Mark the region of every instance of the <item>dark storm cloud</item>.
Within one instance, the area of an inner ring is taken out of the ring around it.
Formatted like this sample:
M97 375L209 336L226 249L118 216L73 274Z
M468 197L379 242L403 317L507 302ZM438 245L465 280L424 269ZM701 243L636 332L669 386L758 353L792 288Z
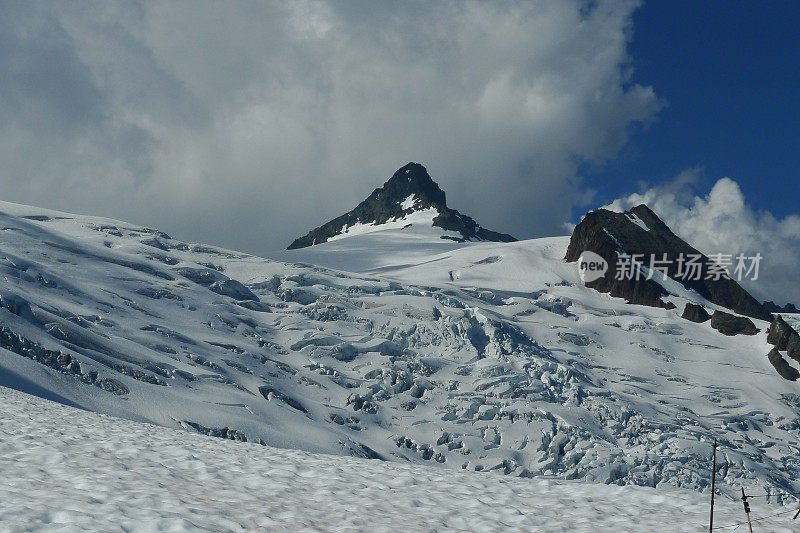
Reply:
M0 70L3 74L0 78L0 90L3 96L2 114L3 122L34 131L39 134L54 130L68 134L76 134L102 121L103 93L91 82L89 69L76 57L68 35L53 17L40 14L28 4L17 4L13 9L6 9L0 21Z
M6 164L0 179L6 200L117 217L160 227L188 239L207 241L258 253L287 245L296 236L352 207L408 160L422 162L447 192L450 203L491 228L524 237L561 232L572 208L591 198L576 172L581 162L611 158L625 144L630 125L650 121L661 105L651 89L631 83L626 49L635 2L289 2L2 3L0 41L0 156Z

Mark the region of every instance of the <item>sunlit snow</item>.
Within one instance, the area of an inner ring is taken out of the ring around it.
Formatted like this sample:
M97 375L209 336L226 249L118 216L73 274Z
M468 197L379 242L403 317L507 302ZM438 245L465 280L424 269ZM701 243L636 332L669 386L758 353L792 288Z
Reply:
M707 519L707 500L688 490L614 487L546 479L525 479L300 452L200 436L73 409L0 387L0 470L0 530L140 532L149 531L398 531L507 531L534 532L657 531L686 532L701 531ZM757 523L760 531L790 532L794 507L782 508L755 502L754 517L783 512L780 516ZM717 504L717 525L741 523L740 502L720 497Z
M269 259L183 241L153 229L116 221L1 203L0 212L0 384L90 410L180 430L187 439L193 432L249 442L241 449L260 450L257 444L344 456L379 457L392 468L425 465L433 478L461 471L492 472L520 484L544 476L589 482L588 492L599 493L594 483L657 487L660 492L683 486L701 500L709 494L711 442L720 440L719 490L733 496L743 487L771 502L792 501L800 488L800 397L797 384L783 380L767 361L766 322L756 321L760 335L727 337L709 327L679 318L685 301L704 301L695 294L671 287L675 311L631 305L582 286L575 264L564 264L567 236L510 243L458 243L441 239L439 232L420 224L353 236L300 250L277 252Z

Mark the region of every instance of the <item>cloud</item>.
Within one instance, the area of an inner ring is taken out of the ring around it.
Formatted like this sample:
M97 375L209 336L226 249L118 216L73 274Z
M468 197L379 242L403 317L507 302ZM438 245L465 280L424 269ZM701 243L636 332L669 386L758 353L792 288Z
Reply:
M675 233L707 255L719 253L750 256L759 253L763 256L758 281L747 280L742 284L758 298L772 300L782 305L788 302L800 303L800 286L798 282L800 259L800 215L790 215L780 220L767 211L755 211L747 202L738 184L730 178L720 178L705 196L697 196L694 191L703 169L692 169L679 175L673 182L616 200L605 208L622 211L643 203L653 209Z
M329 2L301 1L230 2L0 3L0 154L5 166L0 178L5 200L122 218L159 227L180 236L258 253L287 245L294 237L349 209L409 160L422 162L448 193L449 202L486 226L523 237L560 232L574 205L587 203L590 196L577 173L581 162L611 159L626 142L631 126L650 122L662 105L652 88L633 84L627 49L635 0L540 2L398 2L381 1Z

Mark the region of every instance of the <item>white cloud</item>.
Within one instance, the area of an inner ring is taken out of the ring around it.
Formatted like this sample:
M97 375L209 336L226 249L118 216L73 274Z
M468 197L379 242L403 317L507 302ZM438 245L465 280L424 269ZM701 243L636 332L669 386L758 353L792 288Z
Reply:
M759 280L742 282L756 297L772 300L780 304L800 302L800 285L797 280L800 275L800 215L790 215L780 220L767 211L755 211L747 202L738 184L730 178L720 178L705 196L697 196L692 192L701 170L693 169L679 175L673 182L616 200L605 208L622 211L643 203L649 206L674 232L699 250L707 254L721 253L754 255L759 252L763 257Z
M448 193L450 203L492 229L528 236L560 232L572 209L588 199L577 172L580 162L610 159L625 144L631 124L649 122L662 105L651 88L631 83L627 50L632 14L638 2L628 0L499 2L325 2L306 0L286 2L7 3L0 7L0 142L5 169L0 178L6 200L119 217L162 227L185 238L208 241L256 252L287 245L293 238L352 207L408 160L423 162Z

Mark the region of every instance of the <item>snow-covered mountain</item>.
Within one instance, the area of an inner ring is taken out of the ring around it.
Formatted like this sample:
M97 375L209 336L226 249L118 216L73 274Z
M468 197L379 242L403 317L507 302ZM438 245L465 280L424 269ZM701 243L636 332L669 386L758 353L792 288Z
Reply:
M733 493L741 486L778 502L800 491L800 394L797 383L779 377L769 358L768 321L752 318L758 334L726 336L711 325L681 318L688 302L710 311L732 312L690 289L665 282L666 297L674 308L635 305L583 285L575 264L565 262L570 236L515 242L460 242L392 226L278 254L268 259L175 239L159 231L122 222L3 203L0 207L0 384L67 404L178 429L286 448L422 464L447 469L496 472L522 477L548 475L606 483L655 486L672 485L708 491L710 442L720 441L718 486ZM787 324L798 327L797 315L784 315Z
M431 178L424 166L412 162L402 167L381 187L374 190L371 195L352 210L324 224L292 242L288 249L304 248L344 237L391 229L401 229L411 233L423 232L427 236L433 235L458 242L469 241L485 241L512 242L517 240L510 235L499 233L483 228L471 218L447 206L445 193Z

